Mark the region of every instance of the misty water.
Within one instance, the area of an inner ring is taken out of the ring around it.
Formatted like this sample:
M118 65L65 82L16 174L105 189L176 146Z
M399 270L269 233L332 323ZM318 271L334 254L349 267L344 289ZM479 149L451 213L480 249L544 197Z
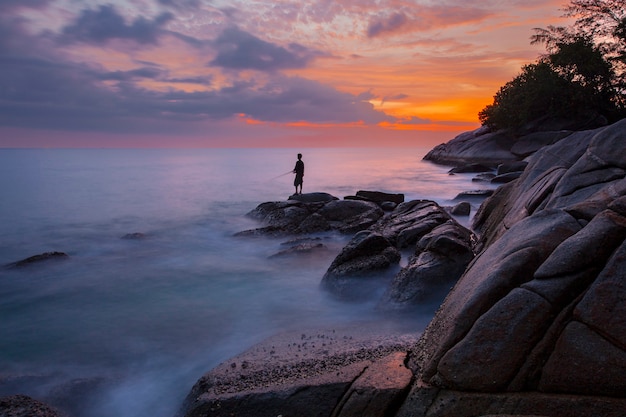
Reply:
M308 328L374 324L381 329L401 327L403 331L421 331L430 319L435 307L425 309L421 315L400 318L386 316L375 309L376 299L349 303L337 300L319 288L320 279L349 236L330 233L320 235L328 249L295 257L271 258L287 239L233 237L234 233L260 225L244 215L262 202L284 200L293 192L291 172L300 151L306 166L303 192L324 191L341 198L363 189L405 194L407 200L427 198L448 206L459 192L485 187L471 184L471 175L447 175L448 168L421 161L428 149L311 149L93 150L49 149L0 149L0 266L43 252L61 251L70 255L67 261L51 262L20 269L0 268L0 396L21 393L65 406L79 417L170 417L175 413L194 382L206 371L274 333ZM146 235L143 239L129 240L121 237L136 232Z

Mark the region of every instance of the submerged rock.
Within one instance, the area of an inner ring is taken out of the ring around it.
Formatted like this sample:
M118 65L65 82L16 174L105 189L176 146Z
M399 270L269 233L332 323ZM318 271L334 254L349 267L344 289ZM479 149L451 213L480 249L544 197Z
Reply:
M7 268L21 268L25 267L30 266L44 262L55 260L65 260L70 258L66 253L62 252L58 252L47 252L29 257L6 265Z

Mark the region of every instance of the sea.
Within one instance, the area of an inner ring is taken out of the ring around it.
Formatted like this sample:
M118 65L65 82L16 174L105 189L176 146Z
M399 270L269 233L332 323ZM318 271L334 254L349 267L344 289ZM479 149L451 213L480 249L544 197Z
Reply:
M261 226L246 214L262 202L286 200L294 192L292 171L299 152L305 164L303 192L325 192L341 198L363 190L403 193L406 200L428 199L450 207L458 193L489 186L472 184L472 174L448 175L449 168L422 161L429 148L369 148L245 149L0 149L0 391L0 395L24 394L65 407L75 417L172 417L197 379L220 363L276 333L318 327L375 325L379 330L421 332L431 318L436 306L409 317L390 316L378 310L374 298L350 302L339 300L320 288L321 277L350 237L332 232L321 234L326 250L288 257L272 257L283 248L286 238L233 236L238 232ZM37 254L54 251L65 252L70 258L12 270L4 266ZM125 239L126 234L141 233L141 239ZM468 227L468 217L458 219Z

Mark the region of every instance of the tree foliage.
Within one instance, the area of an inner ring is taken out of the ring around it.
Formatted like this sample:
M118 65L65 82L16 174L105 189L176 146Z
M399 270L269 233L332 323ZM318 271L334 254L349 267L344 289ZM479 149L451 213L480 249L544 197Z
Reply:
M479 118L482 123L493 128L517 128L525 123L541 117L567 118L572 119L591 114L599 114L612 121L626 116L626 0L573 0L564 10L565 16L575 18L573 25L568 27L550 26L546 29L537 28L530 42L545 44L547 53L540 57L536 63L522 67L522 73L502 87L494 97L494 102L479 113Z

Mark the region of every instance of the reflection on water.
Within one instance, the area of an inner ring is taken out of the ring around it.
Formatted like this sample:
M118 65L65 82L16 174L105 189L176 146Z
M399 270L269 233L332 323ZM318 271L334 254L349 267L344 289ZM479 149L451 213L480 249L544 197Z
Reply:
M303 152L305 165L304 192L321 191L342 197L363 189L405 194L407 199L428 198L448 205L458 192L473 188L469 176L448 176L448 169L420 161L425 149L252 149L220 150L0 150L0 189L7 198L0 207L0 265L47 251L62 251L71 256L69 260L17 270L0 269L0 395L22 393L52 401L87 417L172 416L197 377L213 366L277 331L368 322L382 323L408 331L419 331L427 322L434 306L422 317L400 320L382 316L374 310L375 300L352 303L339 302L318 289L321 276L349 237L332 233L320 235L327 249L310 255L270 258L282 248L283 238L234 238L233 233L258 226L244 214L263 201L283 200L293 192L292 175L275 177L292 169L298 152ZM126 233L143 233L146 238L134 240L121 239Z

